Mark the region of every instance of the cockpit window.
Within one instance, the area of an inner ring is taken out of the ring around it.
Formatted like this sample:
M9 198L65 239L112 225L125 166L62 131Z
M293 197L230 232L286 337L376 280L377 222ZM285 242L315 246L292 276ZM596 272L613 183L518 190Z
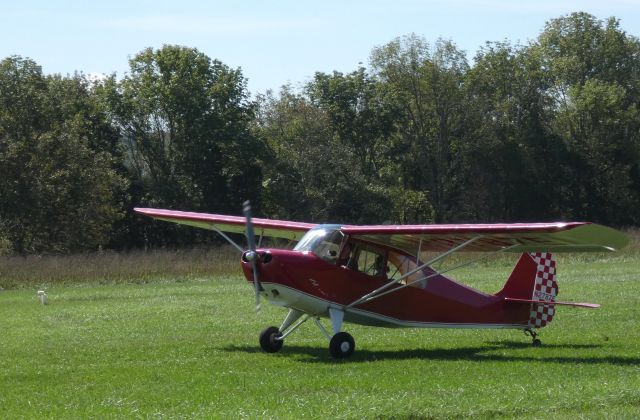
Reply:
M308 231L298 243L294 249L300 251L309 251L321 258L332 263L336 263L337 259L339 253L345 236L338 228L328 228L320 227Z
M385 277L390 269L385 257L386 252L374 246L361 243L347 243L344 249L350 249L348 256L345 252L343 265L348 268L374 277Z
M411 256L392 251L388 255L388 259L391 270L389 277L396 280L402 278L401 284L408 284L414 287L422 288L426 287L427 282L423 280L425 276L431 274L431 272L426 272L427 268L416 271L412 274L406 275L410 272L414 271L421 263Z

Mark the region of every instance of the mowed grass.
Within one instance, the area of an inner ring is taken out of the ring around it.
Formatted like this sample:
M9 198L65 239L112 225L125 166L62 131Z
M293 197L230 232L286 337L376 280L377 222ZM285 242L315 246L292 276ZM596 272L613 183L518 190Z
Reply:
M634 253L559 258L560 299L602 303L601 309L589 310L560 307L552 325L541 330L542 348L531 348L529 339L517 330L382 329L346 324L345 329L355 337L357 350L350 360L336 362L329 357L326 340L311 321L287 338L281 353L267 355L259 350L257 335L267 325L279 325L286 311L267 305L256 315L251 288L239 275L198 276L193 274L171 279L163 274L140 281L80 284L61 281L47 282L48 305L39 304L34 287L0 291L0 418L69 417L104 417L323 418L413 418L490 417L547 418L640 418L640 258ZM455 277L486 291L498 291L510 271L510 263L500 260L456 272Z

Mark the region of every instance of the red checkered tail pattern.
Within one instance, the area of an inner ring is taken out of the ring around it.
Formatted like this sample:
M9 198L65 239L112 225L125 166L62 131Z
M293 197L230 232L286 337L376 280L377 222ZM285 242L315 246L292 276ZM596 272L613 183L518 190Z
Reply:
M551 253L538 252L530 254L537 266L534 288L533 289L532 300L548 302L554 302L558 292L558 287L556 279L556 263ZM555 311L555 305L548 305L533 303L531 304L529 326L531 328L540 328L545 326L552 321Z
M556 279L556 262L551 253L543 252L523 253L504 287L497 295L505 297L506 300L530 303L528 328L541 328L547 325L552 320L555 313L555 304L548 305L540 302L555 302L558 291L558 287Z

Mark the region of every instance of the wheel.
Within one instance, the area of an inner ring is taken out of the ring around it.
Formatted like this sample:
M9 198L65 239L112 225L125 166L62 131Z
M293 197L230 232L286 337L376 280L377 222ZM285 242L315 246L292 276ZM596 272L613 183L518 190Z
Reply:
M344 358L351 356L355 349L355 342L352 336L345 332L339 332L332 337L330 342L329 349L331 356L337 359Z
M532 344L533 347L541 347L542 343L541 344L541 340L536 338L537 339L533 339Z
M274 326L270 326L263 330L260 335L259 340L261 349L268 353L274 353L280 350L284 344L284 340L280 339L275 339L281 334L278 328Z

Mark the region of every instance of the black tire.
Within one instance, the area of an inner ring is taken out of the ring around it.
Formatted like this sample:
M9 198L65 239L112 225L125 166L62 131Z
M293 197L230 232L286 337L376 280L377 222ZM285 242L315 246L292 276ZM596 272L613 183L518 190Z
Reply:
M532 342L532 346L535 347L541 347L542 345L541 340L537 339L534 339Z
M338 359L347 358L352 355L355 349L355 342L353 337L349 334L345 332L339 332L332 337L330 342L329 349L330 353L332 357Z
M280 332L278 328L274 326L271 326L264 329L261 333L259 338L260 346L262 350L268 353L274 353L279 351L282 347L285 341L281 339L276 339L276 337L280 336Z

